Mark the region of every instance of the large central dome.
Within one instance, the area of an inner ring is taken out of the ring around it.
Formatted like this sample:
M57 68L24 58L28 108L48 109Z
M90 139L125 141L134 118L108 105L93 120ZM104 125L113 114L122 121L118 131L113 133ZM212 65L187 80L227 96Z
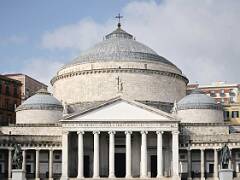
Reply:
M100 61L113 61L111 60L120 61L155 61L172 65L175 66L171 62L164 58L160 56L154 51L150 48L143 44L134 40L133 36L130 34L126 32L119 27L116 30L109 34L105 36L105 40L97 44L92 48L85 52L84 52L72 62L66 65L66 66L70 66L82 63L90 63Z
M181 70L172 63L163 57L159 56L155 51L134 39L132 35L121 29L120 24L118 28L111 33L105 36L104 40L83 53L72 61L61 68L51 82L53 86L54 96L60 100L67 103L82 103L106 101L120 95L132 100L155 102L167 102L171 103L184 97L186 93L186 84L188 83L188 79L184 76L182 74Z

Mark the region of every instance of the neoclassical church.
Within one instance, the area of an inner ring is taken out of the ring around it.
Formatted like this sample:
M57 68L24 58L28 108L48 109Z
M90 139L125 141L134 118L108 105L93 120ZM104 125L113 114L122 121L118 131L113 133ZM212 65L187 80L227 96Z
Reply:
M227 143L231 151L232 157L229 167L234 170L234 178L240 179L240 136L238 127L224 122L222 109L221 105L216 103L214 99L204 94L196 88L191 94L186 96L186 88L188 80L177 66L145 45L135 40L133 36L122 29L119 22L117 29L106 35L103 41L97 44L60 69L52 79L53 95L45 90L40 90L16 109L16 124L5 127L0 127L0 179L11 179L13 147L16 143L21 145L23 156L23 169L26 173L26 179L59 179L63 180L78 179L112 179L116 178L133 179L192 180L218 179L220 156L219 149Z

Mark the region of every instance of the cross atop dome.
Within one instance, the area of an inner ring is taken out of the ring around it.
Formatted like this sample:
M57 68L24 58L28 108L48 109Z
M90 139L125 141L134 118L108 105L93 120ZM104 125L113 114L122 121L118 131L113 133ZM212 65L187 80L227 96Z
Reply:
M121 18L122 18L124 17L120 15L120 14L119 12L117 16L114 17L118 19L118 28L122 27L121 26Z

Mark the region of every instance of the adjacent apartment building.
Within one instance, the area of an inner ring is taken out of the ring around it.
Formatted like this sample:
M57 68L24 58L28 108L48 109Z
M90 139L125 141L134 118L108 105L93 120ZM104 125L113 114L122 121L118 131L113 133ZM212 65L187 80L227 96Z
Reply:
M0 126L8 125L10 124L14 124L15 122L16 117L15 116L15 107L19 106L21 103L21 82L17 80L12 79L2 75L0 75Z
M43 89L47 89L48 86L43 83L38 81L38 80L32 78L27 75L18 73L19 74L8 74L4 75L6 76L13 79L20 81L22 83L21 92L22 101L24 101L31 96L35 94L38 90Z
M225 121L229 121L233 124L240 124L240 84L229 84L222 82L216 82L209 85L189 84L187 88L187 94L191 94L192 90L197 88L201 90L207 94L215 99L217 103L222 103L224 110L224 117Z

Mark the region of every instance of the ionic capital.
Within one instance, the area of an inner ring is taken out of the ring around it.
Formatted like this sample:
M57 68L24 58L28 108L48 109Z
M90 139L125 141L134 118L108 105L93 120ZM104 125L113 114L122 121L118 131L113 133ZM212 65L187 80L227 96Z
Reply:
M63 130L62 133L64 135L68 135L69 133L69 131L65 130Z
M125 131L126 136L128 134L130 134L131 136L132 132L132 131Z
M83 131L77 131L77 134L82 134L82 135L86 133Z
M161 135L165 132L163 131L156 131L156 134L161 134Z
M109 131L108 134L110 134L108 135L113 134L113 135L117 133L114 131Z
M171 131L172 135L178 135L179 133L179 131L172 131L172 133Z
M148 131L142 131L139 133L144 134L148 134Z
M93 131L93 134L98 134L99 136L100 132L101 131Z

